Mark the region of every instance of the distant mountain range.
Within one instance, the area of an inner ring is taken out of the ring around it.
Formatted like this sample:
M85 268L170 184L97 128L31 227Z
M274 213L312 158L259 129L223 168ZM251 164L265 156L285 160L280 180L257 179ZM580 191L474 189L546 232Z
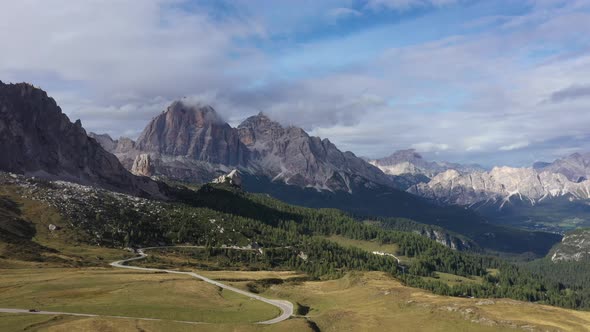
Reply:
M512 200L528 201L533 206L541 200L564 196L574 199L590 199L590 181L573 182L567 176L561 173L551 171L552 164L540 170L529 168L496 167L488 172L461 173L455 170L448 170L438 174L428 182L415 185L408 190L409 192L441 202L446 203L464 205L471 205L483 202L495 204L501 209Z
M456 163L427 161L416 151L411 149L398 151L387 157L368 161L399 182L400 177L406 179L407 188L403 188L409 192L444 204L453 204L465 206L471 206L483 203L494 204L500 209L516 200L525 201L533 205L543 200L558 197L566 197L575 200L586 200L590 198L590 153L586 154L576 153L553 162L537 162L531 167L516 168L512 167L495 167L488 171L477 164L465 165Z
M395 187L402 190L406 190L416 184L429 182L431 178L438 174L451 169L464 173L476 172L486 170L477 164L465 165L456 163L427 161L417 152L413 149L401 150L395 152L389 156L379 159L369 160L370 164L374 165L390 177L393 182Z
M456 163L444 162L426 161L415 149L408 149L406 150L400 150L395 152L389 156L380 159L370 160L369 162L382 170L386 174L397 176L409 174L415 175L420 174L424 175L430 178L440 173L451 169L456 170L462 173L468 173L486 170L478 164L465 165Z
M401 150L388 157L369 161L391 177L398 188L427 199L437 204L465 206L480 213L494 222L537 230L543 230L561 233L568 230L583 226L590 226L590 154L582 154L576 153L553 162L537 162L531 167L495 167L489 171L477 165L464 165L452 163L426 161L415 150Z

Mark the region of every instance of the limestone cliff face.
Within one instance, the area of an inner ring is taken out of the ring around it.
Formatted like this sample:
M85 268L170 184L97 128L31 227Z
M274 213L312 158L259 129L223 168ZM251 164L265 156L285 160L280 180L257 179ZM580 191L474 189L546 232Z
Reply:
M177 101L170 105L165 112L158 115L149 123L135 142L127 138L121 138L115 143L113 152L125 166L135 174L141 175L162 177L181 181L205 183L235 167L246 167L249 159L249 151L240 140L237 131L222 120L211 106L193 106ZM107 141L107 146L113 146Z
M353 191L355 185L369 185L373 183L385 185L390 185L390 179L378 169L350 152L342 152L327 139L309 136L303 129L295 127L284 127L262 114L258 114L247 119L237 127L241 140L251 151L251 158L250 167L263 174L275 180L303 187L313 187L319 189L337 191Z
M448 233L441 230L427 229L423 229L423 230L415 232L421 235L435 241L448 247L452 249L461 251L466 250L472 248L472 244L468 241L455 236L453 236Z
M72 123L52 98L48 97L45 92L28 84L4 84L0 81L0 170L52 179L60 179L85 184L95 185L114 190L146 195L159 195L158 184L148 179L135 177L126 170L115 156L108 152L95 140L88 137L79 120Z
M231 127L221 119L211 106L189 106L181 102L175 102L163 113L154 118L143 131L136 143L137 150L143 152L182 157L193 160L202 161L214 164L233 166L245 165L248 159L248 151L240 140L236 129Z

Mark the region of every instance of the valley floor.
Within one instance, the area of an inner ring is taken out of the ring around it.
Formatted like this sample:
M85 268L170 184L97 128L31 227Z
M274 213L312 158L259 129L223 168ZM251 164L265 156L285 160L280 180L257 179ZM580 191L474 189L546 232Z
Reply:
M111 268L29 268L0 269L0 307L28 308L107 315L159 318L165 321L151 321L102 317L45 316L26 314L0 314L0 331L293 331L512 331L516 330L549 331L590 331L590 313L520 302L511 300L467 299L438 296L425 291L404 286L394 279L382 273L374 272L349 274L340 279L325 281L297 281L297 274L290 272L258 271L198 271L203 275L245 290L250 288L252 282L279 278L286 281L262 289L262 295L291 301L297 305L296 316L286 321L270 326L251 324L278 315L277 309L267 304L249 299L188 277L158 273L128 271ZM197 325L170 321L183 320L203 322Z

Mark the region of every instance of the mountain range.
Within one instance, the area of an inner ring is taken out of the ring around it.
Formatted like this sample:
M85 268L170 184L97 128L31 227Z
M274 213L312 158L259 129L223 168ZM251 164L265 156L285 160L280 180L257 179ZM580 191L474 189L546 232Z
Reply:
M212 107L205 105L188 105L181 101L176 101L164 112L152 119L135 142L127 138L114 140L107 135L90 134L108 151L114 153L134 174L161 177L178 181L204 183L234 168L239 169L249 174L268 177L273 181L305 188L313 188L319 190L352 192L357 186L373 186L377 185L392 186L392 181L376 167L357 157L351 152L342 152L328 140L308 135L303 129L295 127L284 127L261 113L246 119L237 128L233 128L223 121Z
M182 101L174 102L163 112L151 120L136 141L126 138L114 140L107 135L86 134L79 120L73 123L62 113L56 102L43 91L27 84L1 84L0 89L0 150L0 171L12 172L54 180L62 180L100 187L133 195L162 199L176 193L168 183L188 182L205 184L234 169L241 171L241 184L246 191L271 195L288 203L317 208L335 208L345 210L361 218L367 216L405 218L447 229L472 241L482 248L515 253L533 252L538 255L544 255L561 237L553 234L513 229L495 225L474 211L458 206L437 204L397 188L394 180L375 166L349 152L342 152L328 140L308 135L303 129L290 126L285 127L262 114L252 116L235 128L224 122L212 107L205 105L188 105Z
M475 211L487 218L492 222L536 230L542 230L561 233L579 227L590 226L590 181L587 180L590 174L590 154L576 153L552 162L538 162L530 167L494 167L489 171L478 165L466 165L444 162L432 162L424 160L415 150L403 150L395 153L389 157L370 161L393 179L398 188L427 199L435 204L463 206Z

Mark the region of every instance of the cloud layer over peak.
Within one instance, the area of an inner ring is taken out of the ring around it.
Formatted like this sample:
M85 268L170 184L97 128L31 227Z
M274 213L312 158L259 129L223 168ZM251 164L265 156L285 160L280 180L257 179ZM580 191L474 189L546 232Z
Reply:
M588 128L590 121L590 39L581 32L590 30L590 4L586 1L552 1L394 0L262 1L132 0L46 1L25 0L4 3L0 12L0 38L5 46L0 54L0 80L12 82L28 81L49 91L72 119L80 118L88 130L135 137L149 120L174 100L184 98L210 103L232 124L260 111L284 123L298 126L329 139L342 148L371 158L389 155L393 149L415 148L430 158L493 164L525 165L537 160L549 160L574 151L590 151Z

